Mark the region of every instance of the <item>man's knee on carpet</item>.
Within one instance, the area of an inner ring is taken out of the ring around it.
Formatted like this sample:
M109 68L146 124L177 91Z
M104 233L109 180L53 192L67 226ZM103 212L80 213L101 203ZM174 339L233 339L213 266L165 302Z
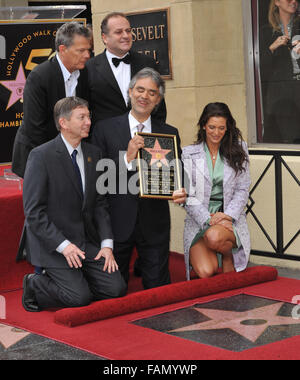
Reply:
M108 281L110 282L104 286L103 285L96 287L95 286L92 290L94 297L95 300L99 300L106 299L122 297L126 295L127 291L127 285L119 271L114 273L110 274L112 281Z

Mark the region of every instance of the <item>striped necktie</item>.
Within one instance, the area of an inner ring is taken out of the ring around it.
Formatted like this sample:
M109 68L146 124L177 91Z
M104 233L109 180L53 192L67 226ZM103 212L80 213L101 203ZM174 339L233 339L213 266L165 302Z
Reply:
M144 124L138 124L137 127L137 132L142 132L145 127Z

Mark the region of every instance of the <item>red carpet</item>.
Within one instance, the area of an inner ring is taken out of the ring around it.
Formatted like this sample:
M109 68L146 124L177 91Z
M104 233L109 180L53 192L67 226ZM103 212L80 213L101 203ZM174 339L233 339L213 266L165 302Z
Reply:
M29 313L24 310L21 303L22 290L13 290L21 288L24 274L32 272L32 267L25 262L15 264L15 259L23 224L23 214L21 192L15 184L6 182L6 188L0 187L0 223L1 233L0 262L0 292L5 301L6 319L0 319L2 323L26 330L90 352L109 359L124 360L182 360L219 359L300 359L300 335L256 347L239 352L235 352L182 338L134 324L133 322L146 318L155 317L161 314L177 311L194 305L243 294L277 300L291 303L294 296L300 294L300 281L283 278L276 278L277 272L272 267L255 267L239 273L220 274L210 279L185 282L183 255L170 252L170 268L172 284L164 287L138 292L142 287L140 278L131 277L129 284L129 294L122 299L96 302L85 308L45 311L38 313Z
M198 279L176 283L161 287L133 293L122 298L100 301L93 303L88 306L79 308L69 308L56 311L55 316L55 322L72 327L95 321L109 318L170 304L229 290L236 289L263 282L275 280L277 277L277 273L276 269L269 267L252 267L238 273L233 272L225 274L220 274L211 278L205 279ZM182 259L182 267L184 264Z
M176 303L138 312L70 328L54 322L54 312L46 311L39 313L26 313L21 306L21 291L8 292L4 294L7 307L7 318L1 322L53 339L109 359L120 360L179 360L220 359L224 360L235 359L300 359L300 336L295 337L240 352L234 352L187 340L135 325L133 321L180 309L194 304L198 302L204 303L209 301L241 294L247 294L276 299L290 302L295 294L299 294L300 281L283 278L278 278L277 280L233 290Z
M23 226L24 219L22 199L22 194L16 181L10 181L1 179L0 185L0 228L1 234L0 257L0 291L22 288L22 277L27 273L32 272L32 266L25 262L16 264L15 260L18 248L20 238ZM0 166L0 173L5 167L6 166Z

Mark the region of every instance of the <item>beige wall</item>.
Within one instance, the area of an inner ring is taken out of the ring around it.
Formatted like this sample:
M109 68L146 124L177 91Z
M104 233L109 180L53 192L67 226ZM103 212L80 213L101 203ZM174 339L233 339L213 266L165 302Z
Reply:
M92 0L92 9L96 52L103 51L103 46L100 39L100 23L105 14L115 10L126 12L170 7L171 48L173 79L167 81L167 88L166 99L168 114L167 122L179 128L183 147L195 141L196 125L202 109L210 101L222 101L228 104L247 142L251 127L249 115L249 95L246 81L248 77L247 66L247 47L243 42L248 38L244 37L242 0L152 0L149 7L149 0L104 0L100 1ZM270 171L263 181L263 186L258 188L254 195L256 204L253 209L263 224L267 226L267 231L276 243L275 212L274 167ZM284 232L285 244L297 231L300 224L299 215L300 195L298 186L284 168L283 172L284 190ZM172 224L171 237L171 249L183 253L182 235L185 212L178 207L171 206ZM271 251L273 250L254 221L253 217L249 215L248 219L253 249ZM270 158L266 156L251 157L251 169L252 183L254 184L266 166ZM300 160L286 157L286 160L294 172L300 174ZM300 240L299 238L287 252L293 254L300 254ZM297 266L296 262L287 262L291 264ZM255 261L256 257L251 257L251 261Z
M14 7L21 6L19 7L27 6L28 2L25 0L12 0L14 1L8 0L0 0L0 7Z

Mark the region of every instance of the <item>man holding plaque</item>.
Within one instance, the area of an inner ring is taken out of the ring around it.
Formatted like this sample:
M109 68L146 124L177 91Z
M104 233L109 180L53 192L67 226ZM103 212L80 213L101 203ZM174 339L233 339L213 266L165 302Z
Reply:
M176 128L151 118L151 113L159 104L164 97L165 85L158 72L150 68L145 68L138 72L132 79L129 86L129 96L131 104L131 111L121 116L97 122L94 127L92 142L101 148L103 157L111 160L104 163L110 165L111 161L115 164L114 168L110 167L107 172L108 196L114 239L114 254L120 270L126 282L128 283L130 258L134 247L137 248L139 259L139 268L141 272L144 289L170 284L170 278L168 266L170 231L170 217L168 200L164 199L139 197L139 187L136 192L133 185L138 183L138 174L136 164L136 160L139 150L145 146L143 137L135 133L139 131L158 134L174 135L176 140L178 155L180 159L181 152L179 135ZM184 189L180 188L173 192L173 201L179 204L185 202L186 195ZM117 186L109 186L110 182Z

